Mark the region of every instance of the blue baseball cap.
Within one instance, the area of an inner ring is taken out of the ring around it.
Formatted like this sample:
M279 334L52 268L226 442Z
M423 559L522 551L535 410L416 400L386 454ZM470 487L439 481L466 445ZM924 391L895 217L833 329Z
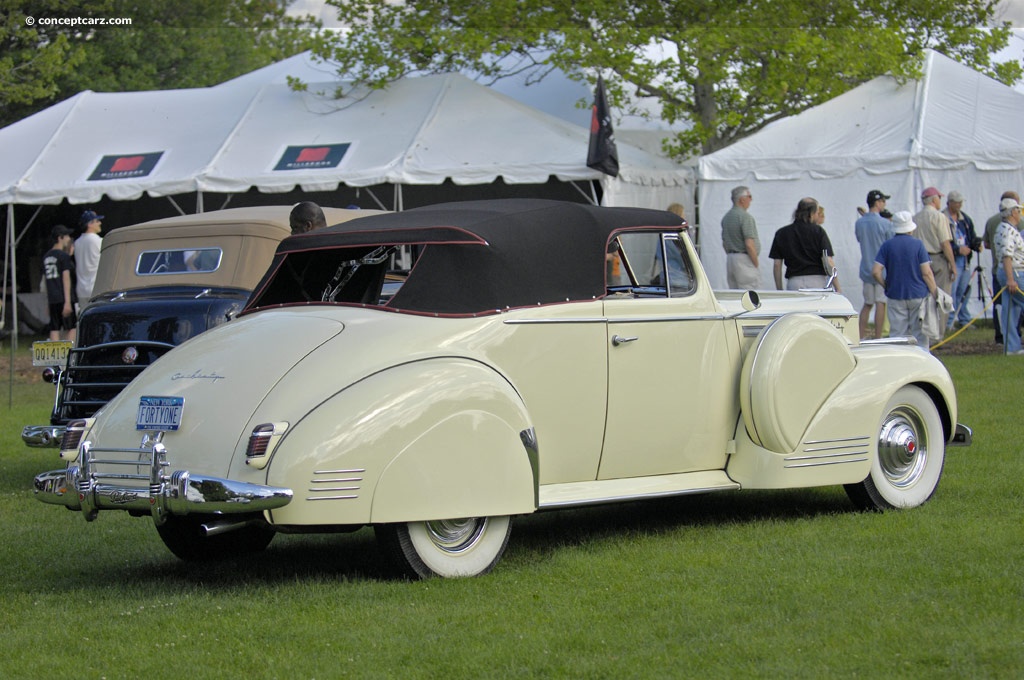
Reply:
M80 225L84 226L88 224L94 220L103 220L105 216L99 215L95 212L91 210L87 210L82 213L80 220Z

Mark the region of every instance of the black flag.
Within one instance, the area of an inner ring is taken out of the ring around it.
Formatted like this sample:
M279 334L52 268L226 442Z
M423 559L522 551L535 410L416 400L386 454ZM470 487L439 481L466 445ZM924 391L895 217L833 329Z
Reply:
M599 74L592 112L592 117L587 162L587 166L591 168L617 178L619 166L610 113L606 98L603 80Z

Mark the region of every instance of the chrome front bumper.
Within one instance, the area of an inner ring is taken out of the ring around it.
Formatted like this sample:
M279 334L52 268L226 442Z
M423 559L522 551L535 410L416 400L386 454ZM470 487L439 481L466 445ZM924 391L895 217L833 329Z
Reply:
M59 448L60 443L65 431L65 426L43 425L31 425L23 427L22 437L23 441L27 446L35 448Z
M973 432L971 428L958 422L955 427L954 435L949 443L952 446L971 446L973 439Z
M87 520L94 520L100 510L118 509L140 514L151 514L158 526L170 515L185 515L191 513L216 514L251 514L282 507L291 501L293 494L290 489L267 486L214 477L191 474L187 471L177 471L168 476L162 473L168 465L166 448L158 442L145 449L96 449L87 442L81 446L77 464L69 464L66 469L50 471L36 476L34 480L34 494L41 502L58 505L81 511ZM135 459L98 458L96 454L133 455Z

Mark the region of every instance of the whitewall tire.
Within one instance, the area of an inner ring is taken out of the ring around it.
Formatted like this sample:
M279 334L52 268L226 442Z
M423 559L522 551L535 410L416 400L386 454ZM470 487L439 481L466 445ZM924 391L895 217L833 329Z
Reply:
M427 578L437 576L448 578L476 576L489 572L499 560L506 547L511 529L511 517L500 516L391 524L375 526L377 538L383 550L405 576Z
M872 462L870 474L863 482L846 486L847 493L853 502L862 509L880 510L917 507L929 500L937 488L944 467L945 441L944 432L936 406L928 395L920 388L907 385L898 390L887 403L878 431L877 454Z

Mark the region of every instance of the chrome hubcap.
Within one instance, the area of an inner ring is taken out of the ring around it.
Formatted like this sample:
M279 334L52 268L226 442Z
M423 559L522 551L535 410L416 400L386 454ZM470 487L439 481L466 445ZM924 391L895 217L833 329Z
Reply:
M891 412L883 422L880 432L878 446L878 453L881 469L889 483L898 488L905 488L914 485L921 475L928 457L927 442L924 434L926 430L919 414L905 407L900 407Z
M437 548L447 553L460 553L472 548L481 538L487 523L486 518L467 518L462 519L430 521L425 524L430 539Z

